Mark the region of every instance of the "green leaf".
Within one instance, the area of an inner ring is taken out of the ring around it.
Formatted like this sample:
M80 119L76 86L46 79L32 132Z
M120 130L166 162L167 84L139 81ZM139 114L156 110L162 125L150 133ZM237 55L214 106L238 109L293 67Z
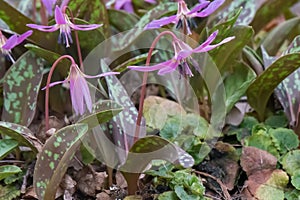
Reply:
M0 160L1 160L5 157L18 146L18 142L16 140L10 139L3 139L1 140L0 141Z
M291 182L294 187L299 190L300 190L300 170L296 170L291 177Z
M296 189L289 189L291 190L286 190L285 195L285 199L288 200L300 200L300 191Z
M11 185L4 186L0 185L0 200L11 200L16 199L20 196L21 192L20 190L15 187L17 186Z
M242 63L238 63L240 64L235 67L233 73L226 77L224 84L225 85L226 95L226 104L227 112L229 112L233 107L240 99L243 95L244 96L250 84L252 83L256 76L253 70L252 70L246 66Z
M35 166L34 177L34 184L35 190L39 199L49 200L53 200L55 197L56 191L59 186L60 182L64 175L67 169L69 164L80 145L81 141L88 129L88 125L84 124L76 124L65 127L54 134L48 139L39 155Z
M295 149L299 146L299 142L298 137L294 132L293 130L284 128L278 128L276 129L270 129L269 132L275 145L278 150L281 154L284 154L293 149Z
M289 151L283 158L281 162L283 168L289 175L293 176L295 172L296 171L300 170L300 150L292 150L294 151Z
M174 187L176 195L178 196L180 200L200 200L200 197L196 195L190 195L186 192L182 186L178 185L177 185Z
M99 125L108 121L114 116L120 113L123 109L120 105L113 101L109 100L103 100L99 101L93 105L93 109L91 113L84 114L77 122L78 123L84 123L88 124L88 128L91 129Z
M12 124L14 123L0 121L0 134L8 136L15 140L21 145L29 147L33 150L34 153L38 153L38 151L37 147L38 147L41 145L38 140L34 137L34 135L27 127L17 124Z
M253 107L258 114L260 120L263 121L265 117L266 106L269 98L278 84L282 81L289 75L297 69L300 65L300 53L294 53L283 56L278 59L259 76L256 79L250 86L247 91L247 95L249 104Z
M4 104L4 108L2 114L2 120L5 121L21 124L19 125L29 126L32 121L34 116L37 103L37 99L42 79L43 68L44 60L37 57L33 52L26 52L23 56L19 58L15 64L13 64L7 72L4 78L3 88Z
M166 120L163 127L160 132L160 136L163 138L170 140L174 140L182 131L183 130L182 123L183 123L182 120L183 120L181 116L177 116L170 118Z
M287 39L287 37L291 32L291 31L299 25L300 21L300 17L296 17L298 18L293 18L284 22L281 23L272 30L263 41L261 45L262 46L265 48L269 55L276 55L276 54L278 51L283 42ZM276 42L274 42L274 38L276 38Z
M273 128L282 128L287 127L288 123L287 117L286 117L283 112L282 114L278 115L273 115L267 118L265 122L265 124L272 127Z
M173 191L168 191L166 192L165 192L161 194L158 196L158 200L178 200L178 198L175 192Z
M12 165L2 165L4 166L0 166L0 180L4 179L5 178L14 174L16 174L22 172L22 171L19 167Z
M131 29L135 26L134 25L138 23L139 19L136 15L129 14L128 12L111 9L107 9L110 23L113 26L120 32L126 31ZM121 19L123 20L120 20Z
M155 19L157 19L161 16L167 13L178 10L177 9L177 4L175 3L162 3L160 4L151 10L146 13L139 21L133 28L133 29L127 32L122 38L122 40L118 41L119 46L115 48L117 49L115 50L121 50L125 48L133 42L137 37L143 33L143 28L150 22Z
M277 16L278 16L288 10L291 6L297 2L297 0L281 1L283 0L274 0L270 1L266 1L265 3L257 12L254 19L253 20L252 24L251 24L256 32L257 32L263 28L267 23ZM277 39L279 38L275 37L277 41Z

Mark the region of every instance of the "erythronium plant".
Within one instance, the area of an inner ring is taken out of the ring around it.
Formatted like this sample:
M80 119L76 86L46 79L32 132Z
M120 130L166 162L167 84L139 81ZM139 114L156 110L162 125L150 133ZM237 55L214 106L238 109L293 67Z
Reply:
M53 8L55 4L57 1L58 0L41 0L41 1L45 7L49 15L52 16L53 14ZM60 7L62 8L68 4L69 0L63 0Z
M172 23L177 24L176 27L178 28L182 28L186 31L188 35L192 34L191 32L191 28L196 27L196 25L193 20L194 17L199 17L201 18L209 16L211 14L221 6L225 1L226 0L215 0L211 2L210 1L200 0L200 3L190 10L188 8L184 0L178 0L178 10L176 15L173 15L168 17L164 17L160 19L156 20L154 20L148 24L146 25L145 30L159 28L165 25Z
M92 101L87 81L84 79L89 78L98 78L106 76L111 75L119 74L119 72L110 72L99 74L100 75L91 76L84 74L79 68L72 57L68 55L64 55L55 61L50 70L48 77L46 86L42 89L46 89L45 106L45 110L46 130L50 129L49 128L49 110L48 106L49 102L49 88L56 85L60 84L69 83L70 85L70 93L72 105L76 115L82 115L86 111L86 107L89 112L93 111L92 110ZM59 62L64 58L68 58L71 62L70 70L68 76L65 80L56 82L50 83L53 72Z
M12 56L11 55L11 49L12 49L16 46L20 44L30 36L32 36L31 35L33 31L29 30L21 35L17 35L15 34L13 35L9 38L8 39L3 35L1 31L0 32L0 50L3 55L8 56L10 60L14 63L15 62Z
M168 31L166 32L162 32L161 35L167 34L171 35L173 39L172 43L174 50L175 53L172 59L166 61L152 66L129 66L130 69L140 71L147 72L152 71L159 70L157 74L162 75L175 71L177 67L179 67L179 71L182 75L186 76L193 76L193 75L188 64L187 59L192 59L191 56L194 53L200 53L209 51L221 45L230 41L236 37L230 37L226 38L219 43L217 44L211 44L215 39L218 33L218 31L213 32L207 39L207 40L200 45L194 49L189 46L189 45L182 41L178 38L172 33ZM196 65L195 65L196 70L200 72L200 68ZM194 63L196 64L196 62L192 62Z
M84 31L93 30L98 28L102 26L102 24L79 25L77 25L71 22L69 18L65 13L66 7L62 9L60 7L56 6L55 11L55 18L56 24L51 26L47 26L34 24L27 24L28 27L42 31L47 32L53 32L59 29L60 30L60 34L58 40L59 44L61 42L67 46L65 47L70 47L70 43L72 43L73 42L71 34L71 29Z

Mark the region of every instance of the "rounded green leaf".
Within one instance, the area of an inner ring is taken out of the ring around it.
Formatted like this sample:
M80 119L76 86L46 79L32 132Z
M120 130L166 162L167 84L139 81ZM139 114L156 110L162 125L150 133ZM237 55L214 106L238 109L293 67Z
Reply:
M4 166L0 166L0 180L4 179L5 178L14 174L16 174L22 172L22 171L19 167L12 165L2 165Z

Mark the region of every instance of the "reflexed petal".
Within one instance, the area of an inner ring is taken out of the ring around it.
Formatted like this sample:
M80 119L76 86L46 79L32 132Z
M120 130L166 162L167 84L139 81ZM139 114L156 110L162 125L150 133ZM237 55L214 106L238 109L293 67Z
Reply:
M52 9L54 4L55 4L56 0L42 0L42 2L46 9L50 16L51 14L51 17L53 13Z
M116 75L121 74L118 72L108 72L93 76L84 74L81 72L83 77L88 78L100 78L105 76Z
M64 15L61 10L61 8L60 8L57 6L56 5L55 12L55 18L56 24L66 24L66 21Z
M208 39L199 46L192 51L194 52L204 52L202 51L201 50L212 43L215 39L218 33L218 30L214 32L207 38Z
M158 70L162 69L169 66L173 63L173 60L169 60L152 66L128 66L129 69L138 71L147 72Z
M79 75L75 80L73 79L70 80L70 91L71 95L72 105L75 111L75 113L76 115L84 113L83 94L81 86L82 82L77 80L81 78L80 77Z
M130 0L119 0L115 2L115 8L116 10L120 10L124 5L125 4L129 2L130 4Z
M144 1L151 4L155 4L156 2L156 0L146 0Z
M225 1L226 0L215 0L209 4L204 10L196 14L195 16L200 17L206 17L211 14L221 6Z
M177 23L176 15L172 15L174 16L164 17L163 18L156 20L154 20L148 24L146 26L144 29L145 30L159 28L165 25L172 23Z
M28 31L27 31L19 36L18 39L18 44L22 43L22 42L30 36L31 36L33 32L34 31L30 30Z
M211 50L221 45L230 41L234 39L236 37L232 36L234 37L230 37L226 38L219 43L214 45L208 45L200 50L201 51L197 51L198 53L202 52L206 52Z
M192 56L190 55L194 52L191 50L192 51L186 50L181 50L178 54L177 59L180 59L178 60L183 59L184 59L190 56Z
M59 26L57 24L52 26L48 26L33 24L27 24L26 26L31 28L46 32L53 32L59 29Z
M179 62L176 60L177 61L172 60L172 62L168 65L158 71L158 75L162 75L175 71L178 66Z
M187 13L187 15L189 15L195 13L208 6L210 3L209 1L203 1L193 7L190 12Z
M19 36L15 35L11 36L6 42L5 45L2 46L3 49L8 50L9 50L13 48L21 43L32 34L33 31L31 30L28 31Z
M53 82L49 84L49 88L59 84L62 84L68 82L67 78L66 80L62 81L59 81ZM44 88L41 89L44 90L48 87L46 85Z
M125 3L123 7L123 10L127 11L129 13L134 13L134 11L133 6L131 2L127 2L129 3Z
M75 30L80 30L84 31L93 30L98 28L102 26L104 24L98 24L82 25L78 25L72 24L69 26Z
M89 88L88 87L87 81L83 78L78 78L78 82L80 82L81 87L81 91L83 95L86 105L90 113L92 110L92 102ZM79 113L82 114L84 113Z

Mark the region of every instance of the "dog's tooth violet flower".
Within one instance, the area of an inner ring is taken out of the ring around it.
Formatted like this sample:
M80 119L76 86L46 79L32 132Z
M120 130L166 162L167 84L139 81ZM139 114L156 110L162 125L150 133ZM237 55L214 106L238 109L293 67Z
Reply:
M72 23L67 15L57 6L56 5L55 12L55 18L56 24L52 26L48 26L33 24L27 24L28 27L42 31L47 32L53 32L59 29L60 30L60 34L58 40L59 43L63 42L64 45L65 43L68 48L72 42L71 32L72 28L74 30L80 30L84 31L93 30L98 28L103 25L101 24L81 25L77 25Z
M201 17L201 18L209 16L211 14L221 6L225 1L226 0L215 0L211 2L210 1L200 0L200 3L190 10L188 8L184 0L178 0L178 8L177 13L178 14L167 17L163 17L163 18L157 20L153 20L153 21L146 25L145 30L159 28L165 25L172 23L176 24L177 29L178 28L183 28L183 26L186 30L188 35L192 34L191 33L191 27L192 29L195 25L196 26L193 20L194 17Z
M218 31L214 31L207 39L207 40L200 45L194 49L190 47L190 46L179 39L175 38L173 42L172 42L174 50L175 53L173 58L164 62L151 66L128 66L129 69L134 70L145 72L159 70L157 74L162 75L169 73L173 71L178 67L179 71L182 75L193 76L193 75L188 64L188 63L187 59L191 59L191 55L194 53L200 53L209 51L221 45L230 41L236 37L230 37L226 38L219 43L217 44L211 44L215 39L218 33ZM197 71L200 71L197 67L196 68Z
M120 74L117 72L110 72L104 73L94 76L90 76L83 73L79 68L77 64L73 63L70 67L70 71L68 77L64 80L51 83L48 87L51 87L55 85L60 84L69 83L70 85L70 93L72 105L76 115L80 114L81 115L85 112L86 108L85 109L84 102L85 102L87 108L90 113L92 110L92 101L88 84L85 78L98 78L110 75ZM44 90L47 86L43 88Z
M12 49L16 46L20 44L31 35L33 31L31 30L28 31L20 35L15 35L17 34L12 35L11 37L7 39L2 33L0 30L0 50L3 55L7 56L12 60L10 61L14 62L14 60L11 55L11 49Z

